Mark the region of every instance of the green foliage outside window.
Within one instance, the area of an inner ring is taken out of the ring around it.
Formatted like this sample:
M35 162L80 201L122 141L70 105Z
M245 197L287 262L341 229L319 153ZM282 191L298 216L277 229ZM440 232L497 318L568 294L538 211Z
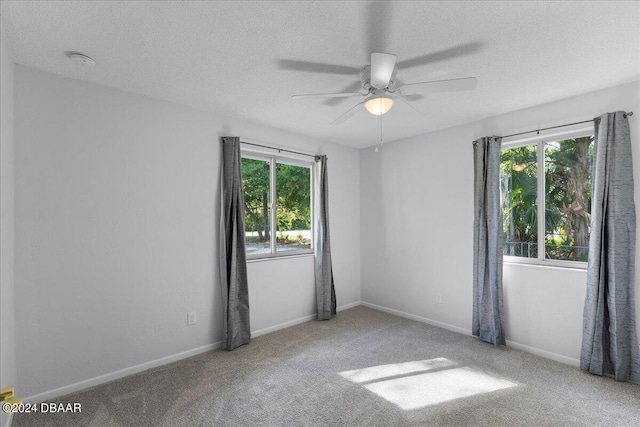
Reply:
M588 253L591 195L591 169L594 148L592 136L551 142L544 144L544 180L545 184L544 235L544 250L543 257L539 257L537 191L538 193L538 166L537 156L538 144L503 150L501 156L501 171L504 242L504 254L513 256L587 262Z
M311 168L302 166L276 162L276 251L286 251L311 248ZM270 159L256 159L242 157L243 186L245 201L245 221L247 253L252 254L269 253L272 235L270 220L271 198L270 165Z

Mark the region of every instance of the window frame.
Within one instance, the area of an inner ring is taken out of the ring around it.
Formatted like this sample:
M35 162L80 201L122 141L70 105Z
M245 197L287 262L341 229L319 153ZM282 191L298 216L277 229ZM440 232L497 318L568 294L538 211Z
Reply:
M247 261L254 261L290 257L304 256L314 254L315 248L315 230L314 226L315 210L315 168L316 162L300 156L284 154L280 152L277 154L257 149L241 147L241 159L244 158L263 161L268 161L270 166L269 192L270 196L269 216L270 234L270 253L248 254L245 248L245 254ZM276 167L277 163L310 168L310 218L311 248L277 252L277 183ZM246 238L246 226L245 228L245 240Z
M545 227L546 217L546 198L545 165L545 153L544 149L546 143L569 139L591 136L595 133L592 127L581 127L580 128L558 132L546 135L537 135L533 137L523 138L501 143L501 151L515 148L536 145L537 149L537 169L538 167L536 204L537 216L537 240L538 248L546 248L545 243L546 231ZM504 262L510 264L521 264L586 270L589 262L578 261L546 259L546 250L538 250L538 256L533 258L503 255ZM501 207L503 196L501 192Z

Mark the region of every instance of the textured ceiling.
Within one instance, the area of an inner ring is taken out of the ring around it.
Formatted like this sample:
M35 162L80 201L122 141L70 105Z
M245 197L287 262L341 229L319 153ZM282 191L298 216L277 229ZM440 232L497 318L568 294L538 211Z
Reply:
M640 79L640 2L403 2L387 3L353 2L151 2L1 1L1 15L12 57L16 63L161 99L357 147L373 146L379 142L380 119L362 110L341 125L328 124L362 99L346 98L328 101L308 98L292 100L289 96L300 93L353 91L358 78L356 70L368 64L371 51L397 54L400 66L396 78L404 83L472 76L479 78L476 91L431 94L410 103L425 114L421 116L400 102L382 119L383 138L385 142L468 122L594 90ZM64 51L82 51L97 60L96 68L80 68L65 56ZM314 67L346 74L292 70L302 61L336 65Z

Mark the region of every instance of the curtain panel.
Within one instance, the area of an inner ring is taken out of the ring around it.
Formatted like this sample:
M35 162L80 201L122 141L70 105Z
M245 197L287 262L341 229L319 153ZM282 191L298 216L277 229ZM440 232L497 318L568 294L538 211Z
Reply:
M587 285L583 322L583 338L581 354L581 370L598 375L613 375L615 379L640 383L640 360L636 327L634 289L636 226L631 140L627 116L625 112L605 113L595 119L594 162L592 180L592 204Z
M244 221L245 207L242 180L240 145L239 137L222 137L221 197L221 209L219 246L220 262L220 278L223 301L223 344L227 350L232 350L237 347L249 343L251 338L250 329L249 301L245 246L245 230Z
M502 272L503 262L503 220L500 195L500 167L501 137L484 137L473 142L474 152L474 249L473 276L473 304L472 333L484 341L497 345L506 343L504 328Z
M330 320L336 313L336 298L332 268L329 225L329 220L327 160L326 156L316 156L315 181L315 228L315 279L317 302L317 320Z

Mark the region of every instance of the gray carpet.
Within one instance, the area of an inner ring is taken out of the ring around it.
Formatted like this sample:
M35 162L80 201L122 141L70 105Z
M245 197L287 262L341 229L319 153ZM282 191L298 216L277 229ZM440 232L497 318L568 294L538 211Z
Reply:
M640 426L640 386L586 374L573 367L507 348L496 348L470 337L363 307L342 311L334 320L322 322L312 321L256 338L249 344L231 352L216 350L63 397L56 402L82 402L81 414L19 414L14 419L13 426L370 426L576 426L581 425Z

